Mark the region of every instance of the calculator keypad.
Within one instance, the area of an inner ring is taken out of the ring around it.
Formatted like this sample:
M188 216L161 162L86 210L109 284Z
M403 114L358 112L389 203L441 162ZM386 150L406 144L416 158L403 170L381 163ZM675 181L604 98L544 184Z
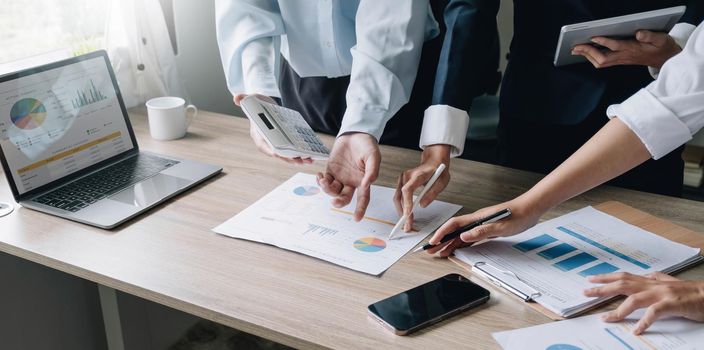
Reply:
M277 122L284 132L291 140L296 148L305 152L323 156L329 156L329 151L321 141L303 118L298 112L275 105L271 104L266 104L266 108L272 116L277 119Z

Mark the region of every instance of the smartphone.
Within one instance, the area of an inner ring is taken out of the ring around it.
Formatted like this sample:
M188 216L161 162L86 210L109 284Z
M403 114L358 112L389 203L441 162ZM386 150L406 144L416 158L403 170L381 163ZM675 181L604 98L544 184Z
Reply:
M368 309L370 316L378 321L386 328L398 335L406 335L425 327L441 321L461 312L485 303L489 300L490 292L459 274L449 274L445 276L369 305Z

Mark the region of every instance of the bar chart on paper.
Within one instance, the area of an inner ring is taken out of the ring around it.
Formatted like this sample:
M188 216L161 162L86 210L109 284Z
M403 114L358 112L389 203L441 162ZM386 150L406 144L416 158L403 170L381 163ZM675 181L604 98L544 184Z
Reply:
M381 274L461 208L457 205L436 201L428 207L415 211L414 232L398 239L388 240L388 235L398 219L392 200L394 189L373 185L371 192L371 201L364 217L358 223L354 219L355 200L344 208L333 208L330 203L331 198L324 194L317 185L314 176L299 173L272 191L248 208L214 229L214 231L227 236L275 245L281 248L298 252L355 270L375 275Z
M455 255L470 265L481 262L516 275L523 282L539 292L535 300L558 315L568 316L598 303L599 299L587 298L581 291L592 286L586 277L621 271L641 275L657 271L666 271L698 258L699 250L673 242L629 224L593 208L588 207L555 219L544 222L518 235L494 240L468 249L460 249Z
M619 267L615 266L608 262L600 261L596 256L580 250L573 245L563 242L548 234L542 234L536 237L514 244L513 248L524 253L535 252L537 256L552 262L552 266L564 272L572 271L576 271L579 276L586 277L594 275L610 273L619 271ZM642 269L647 270L651 268L649 264L638 260L637 256L643 256L643 252L635 252L625 253L589 238L585 235L563 226L559 226L555 228L558 232L565 233L571 238L579 241L578 243L586 244L590 248L595 248L610 254L609 259L617 258L621 260L632 264Z

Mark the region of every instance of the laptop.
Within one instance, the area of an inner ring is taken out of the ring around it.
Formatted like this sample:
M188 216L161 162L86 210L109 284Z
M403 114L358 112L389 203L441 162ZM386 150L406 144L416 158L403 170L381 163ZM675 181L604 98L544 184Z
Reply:
M180 158L140 151L106 51L97 51L92 53L5 75L0 76L0 159L15 200L24 207L102 228L112 228L168 199L221 172L221 167Z

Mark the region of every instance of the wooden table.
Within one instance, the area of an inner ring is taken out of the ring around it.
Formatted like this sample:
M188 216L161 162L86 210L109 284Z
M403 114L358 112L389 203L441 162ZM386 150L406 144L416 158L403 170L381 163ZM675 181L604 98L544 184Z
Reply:
M366 305L448 273L468 273L451 262L422 254L405 257L379 278L352 271L315 259L269 246L225 237L213 233L211 229L245 208L297 172L313 173L324 168L322 162L307 167L288 165L260 154L249 139L248 122L243 119L203 112L194 121L187 137L175 141L161 142L152 140L148 134L144 109L130 111L141 149L219 164L225 168L222 174L114 230L105 231L22 208L0 220L0 250L19 257L207 319L288 345L305 348L415 348L422 349L455 347L485 349L498 347L491 337L491 332L545 323L550 321L515 298L492 287L492 299L487 305L407 337L395 336L367 317ZM526 190L539 179L537 175L486 164L454 159L451 169L452 182L439 199L463 205L465 213L512 198ZM698 231L704 227L704 207L702 203L612 188L599 188L568 202L549 213L549 218L589 205L616 200ZM393 187L401 170L417 165L420 153L414 151L382 146L383 164L377 184ZM683 273L684 278L704 278L704 266ZM0 182L0 198L12 198L4 176ZM332 138L325 136L325 143L332 144Z

